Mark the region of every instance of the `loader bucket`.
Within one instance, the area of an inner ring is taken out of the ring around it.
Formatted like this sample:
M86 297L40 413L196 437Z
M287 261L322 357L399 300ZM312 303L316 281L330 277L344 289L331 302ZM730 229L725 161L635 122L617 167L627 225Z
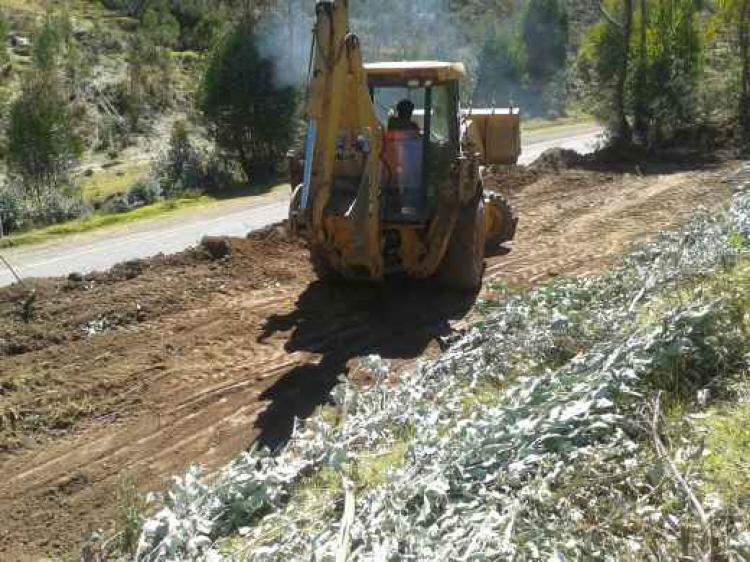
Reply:
M516 164L521 153L520 120L520 108L496 108L494 109L474 109L462 111L462 116L465 121L466 133L470 141L482 156L485 164L509 165Z

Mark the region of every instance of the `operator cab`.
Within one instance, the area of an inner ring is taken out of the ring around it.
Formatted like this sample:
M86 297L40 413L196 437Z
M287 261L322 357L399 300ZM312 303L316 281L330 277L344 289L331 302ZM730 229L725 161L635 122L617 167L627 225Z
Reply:
M384 222L395 224L420 224L426 222L436 210L440 182L449 176L450 166L460 151L458 93L459 81L465 74L463 64L432 61L365 64L370 92L376 112L385 132L381 178L382 200L381 217ZM402 109L405 101L414 108L410 119L417 127L393 126L402 120L396 114L396 107Z

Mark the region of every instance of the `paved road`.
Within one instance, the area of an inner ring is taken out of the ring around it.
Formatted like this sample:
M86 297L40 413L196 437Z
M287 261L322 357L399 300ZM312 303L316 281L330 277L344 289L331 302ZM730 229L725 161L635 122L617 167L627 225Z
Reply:
M287 198L284 190L267 195L243 198L219 203L206 208L185 210L170 216L68 237L44 244L1 251L22 278L66 275L74 271L85 273L96 270L103 270L123 261L152 256L161 253L170 254L194 245L205 235L243 236L248 232L284 219L287 214ZM601 130L592 124L575 126L557 127L530 132L524 135L524 152L519 163L526 164L531 162L547 149L557 147L574 149L580 152L588 152L594 149ZM16 281L11 273L0 263L0 287Z
M603 131L600 127L588 124L557 127L553 127L525 133L523 137L523 152L519 160L520 164L527 165L531 163L547 150L553 148L560 148L574 150L582 154L593 152L603 139L602 135Z

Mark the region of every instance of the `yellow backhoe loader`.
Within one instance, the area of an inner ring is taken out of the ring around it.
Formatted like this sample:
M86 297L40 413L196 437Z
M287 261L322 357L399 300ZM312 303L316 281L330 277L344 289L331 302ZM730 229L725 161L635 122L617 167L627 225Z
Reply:
M318 0L307 99L307 126L304 155L290 157L294 186L290 210L290 229L308 241L315 270L321 279L367 280L378 281L391 274L405 273L415 278L437 277L446 287L474 291L481 286L486 248L513 239L517 221L508 201L500 194L484 193L480 168L488 164L515 164L520 153L519 109L460 110L458 85L465 75L464 64L432 61L363 64L359 38L349 31L348 0Z

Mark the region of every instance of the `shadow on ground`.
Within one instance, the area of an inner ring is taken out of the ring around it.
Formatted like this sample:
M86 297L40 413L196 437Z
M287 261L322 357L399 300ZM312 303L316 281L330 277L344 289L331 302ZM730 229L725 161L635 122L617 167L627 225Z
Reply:
M463 318L472 308L478 295L441 290L431 283L399 280L380 286L313 283L299 297L295 310L288 314L269 317L259 341L269 337L274 333L292 331L285 348L288 352L303 351L320 354L320 361L299 366L291 370L261 396L271 404L256 422L260 444L276 449L287 441L291 434L295 418L306 419L319 406L328 402L330 393L341 375L350 375L350 359L376 353L386 359L405 360L420 357L431 343L451 335L450 321Z

